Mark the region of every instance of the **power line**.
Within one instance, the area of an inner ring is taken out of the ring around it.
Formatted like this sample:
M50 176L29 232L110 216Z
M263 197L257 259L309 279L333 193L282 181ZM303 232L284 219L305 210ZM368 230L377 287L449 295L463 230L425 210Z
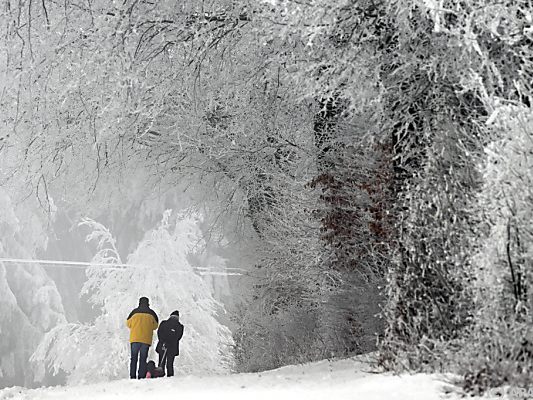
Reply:
M129 268L150 268L150 265L145 265L121 263L97 263L91 262L69 261L52 260L32 259L0 258L0 262L4 263L23 264L40 264L53 267L73 268L84 269L96 266L111 270L123 270ZM222 271L214 271L213 269L206 267L193 267L193 270L197 271L201 275L218 275L222 276L235 275L242 275L242 272L247 272L243 269L239 268L226 268ZM186 271L167 271L170 273L186 273Z

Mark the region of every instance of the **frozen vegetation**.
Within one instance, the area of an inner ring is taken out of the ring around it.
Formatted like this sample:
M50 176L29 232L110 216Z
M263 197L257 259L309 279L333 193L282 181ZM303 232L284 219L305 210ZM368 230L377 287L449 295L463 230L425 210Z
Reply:
M478 396L506 388L524 398L533 386L533 115L531 108L533 73L533 5L530 0L112 0L6 0L0 4L0 384L2 398L73 398L93 395L133 398L182 391L200 399L221 386L223 397L300 395L314 397L410 398L440 397L441 377L453 377L452 399L460 392ZM129 353L127 315L145 295L162 321L177 309L185 329L176 363L176 378L146 382L126 381ZM366 373L354 356L373 352L379 374Z

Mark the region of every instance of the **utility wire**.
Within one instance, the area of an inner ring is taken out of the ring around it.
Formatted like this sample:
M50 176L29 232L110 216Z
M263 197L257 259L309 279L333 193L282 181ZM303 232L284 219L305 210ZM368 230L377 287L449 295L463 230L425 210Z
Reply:
M151 268L147 265L117 263L113 264L72 261L47 260L43 260L7 258L0 258L0 262L5 263L41 264L53 267L87 269L85 268L96 266L111 270L123 270L127 268ZM224 271L214 271L210 268L206 267L193 267L193 270L197 271L201 275L218 275L222 276L235 275L242 275L242 272L246 272L246 270L239 268L225 268ZM186 271L167 271L170 273L186 273Z

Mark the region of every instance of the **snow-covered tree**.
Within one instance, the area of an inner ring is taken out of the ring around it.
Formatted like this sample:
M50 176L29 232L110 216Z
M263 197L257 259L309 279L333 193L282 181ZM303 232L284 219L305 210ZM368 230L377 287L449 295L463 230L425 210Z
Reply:
M158 227L147 233L137 248L128 258L129 267L113 267L113 264L120 264L120 257L110 232L100 224L90 220L83 221L94 229L87 239L98 241L98 252L92 262L100 264L109 264L109 267L93 266L87 270L88 279L84 287L94 305L101 308L101 314L92 324L64 324L57 327L46 336L32 358L34 366L41 366L45 363L56 373L62 370L67 373L69 382L85 382L110 379L127 376L128 344L128 334L125 322L127 315L136 306L139 296L149 296L151 306L158 314L161 320L167 318L173 310L178 309L185 329L176 373L224 372L230 370L232 365L232 342L231 331L217 320L217 313L223 311L223 306L214 299L209 286L200 275L193 270L188 257L202 249L205 243L199 226L200 216L192 212L172 213L167 211Z
M529 108L513 104L499 104L497 99L488 123L493 133L493 140L485 147L486 159L482 166L484 183L473 208L481 220L478 231L478 247L473 257L471 274L476 311L474 328L470 330L469 342L475 343L463 361L468 384L477 391L487 385L498 385L512 381L525 386L530 382L533 371L532 344L531 340L533 319L533 233L531 226L533 215L533 114Z
M487 157L483 167L484 185L478 198L479 202L478 207L484 217L482 246L476 257L476 263L478 267L477 282L487 288L491 288L486 294L495 297L486 306L499 306L511 313L516 312L520 314L527 310L527 316L533 308L533 293L530 288L533 284L533 271L531 267L533 260L533 232L529 224L533 217L533 207L531 203L533 196L533 113L527 108L514 105L504 105L495 108L490 123L496 137L485 149Z
M38 263L24 263L0 262L0 324L0 385L33 384L33 376L28 366L30 356L44 335L57 324L66 322L61 298L54 283ZM0 258L11 258L31 259L36 257L37 252L46 246L47 237L43 227L45 220L26 202L14 203L8 190L0 187Z

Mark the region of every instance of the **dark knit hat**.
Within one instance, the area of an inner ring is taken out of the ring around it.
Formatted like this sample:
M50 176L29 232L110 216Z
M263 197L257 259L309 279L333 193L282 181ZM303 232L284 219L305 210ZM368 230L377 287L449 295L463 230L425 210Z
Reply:
M179 312L180 311L176 310L172 312L171 315L171 316L175 315L173 316L178 316L179 318Z
M149 304L149 299L146 297L140 297L139 300L139 305L144 305L148 306Z

